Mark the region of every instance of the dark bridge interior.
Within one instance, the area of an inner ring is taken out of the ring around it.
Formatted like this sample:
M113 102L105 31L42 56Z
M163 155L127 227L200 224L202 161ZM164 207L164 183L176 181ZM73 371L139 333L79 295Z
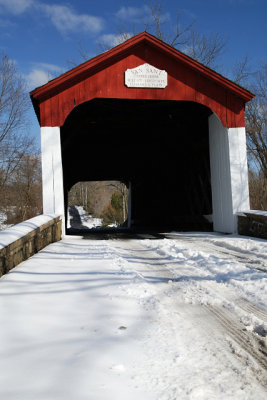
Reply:
M131 211L132 227L185 230L204 230L211 229L203 215L212 214L210 177L208 120L211 110L197 103L170 101L106 99L96 99L76 107L68 117L61 131L63 171L64 177L65 199L67 203L67 193L74 184L79 181L119 180L127 184L131 181Z

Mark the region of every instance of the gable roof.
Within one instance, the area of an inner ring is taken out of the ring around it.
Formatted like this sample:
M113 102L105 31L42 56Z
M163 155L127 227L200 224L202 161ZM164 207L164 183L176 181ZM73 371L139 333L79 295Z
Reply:
M213 70L197 61L171 46L152 35L146 32L142 32L111 49L85 62L43 85L33 90L30 94L31 98L35 98L42 97L59 90L76 82L83 78L84 73L91 69L100 68L104 68L106 63L128 51L132 47L136 46L142 42L146 42L153 46L155 46L162 51L167 53L186 65L218 83L242 98L246 101L251 100L254 96L252 93Z
M188 69L190 69L223 88L240 99L245 103L255 97L252 93L238 85L211 69L207 67L152 35L146 32L143 32L107 51L85 62L43 85L30 92L30 96L38 118L40 121L40 103L75 85L87 77L105 68L120 59L139 46L146 45L157 50L157 52L161 53L162 57L167 56L172 58L177 62L184 65Z

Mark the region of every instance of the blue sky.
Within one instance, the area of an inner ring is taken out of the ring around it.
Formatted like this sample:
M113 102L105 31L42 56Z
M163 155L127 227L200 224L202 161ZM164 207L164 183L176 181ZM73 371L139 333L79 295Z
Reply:
M78 0L74 1L60 0L0 0L0 51L16 62L17 67L26 80L30 90L44 83L50 78L63 72L70 68L69 60L74 60L78 63L82 61L79 54L79 45L90 58L101 52L99 42L107 41L110 45L115 44L119 30L126 32L130 35L145 30L139 21L148 17L147 1L133 0ZM225 73L230 71L231 65L247 55L252 68L256 69L260 63L267 61L267 0L161 0L162 10L167 25L175 24L177 14L179 14L181 23L188 24L195 20L195 28L208 35L217 32L227 39L226 49L220 61L221 66ZM30 116L32 123L31 131L39 143L39 126L32 110Z

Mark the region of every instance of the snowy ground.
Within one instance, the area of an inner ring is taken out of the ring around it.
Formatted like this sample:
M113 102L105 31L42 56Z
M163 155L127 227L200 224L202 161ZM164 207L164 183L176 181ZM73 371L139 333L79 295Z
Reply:
M6 224L6 215L4 213L0 213L0 231L8 228L12 226L13 225L10 225Z
M86 400L133 400L212 400L265 400L267 391L266 368L267 297L267 242L259 239L203 233L173 234L164 239L147 238L112 240L87 240L73 236L51 245L4 276L0 280L0 398L6 400Z
M68 208L68 215L67 228L82 229L90 229L94 228L101 227L103 222L101 218L95 218L91 216L87 216L82 206L72 206Z

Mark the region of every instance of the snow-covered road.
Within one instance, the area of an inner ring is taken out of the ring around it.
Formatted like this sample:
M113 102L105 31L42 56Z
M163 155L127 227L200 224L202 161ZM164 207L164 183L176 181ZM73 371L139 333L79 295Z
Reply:
M153 400L221 400L266 399L267 387L266 371L267 295L267 242L259 239L203 233L182 234L174 233L163 239L137 239L87 240L71 237L47 247L0 279L0 398L6 400L86 400L126 399Z

